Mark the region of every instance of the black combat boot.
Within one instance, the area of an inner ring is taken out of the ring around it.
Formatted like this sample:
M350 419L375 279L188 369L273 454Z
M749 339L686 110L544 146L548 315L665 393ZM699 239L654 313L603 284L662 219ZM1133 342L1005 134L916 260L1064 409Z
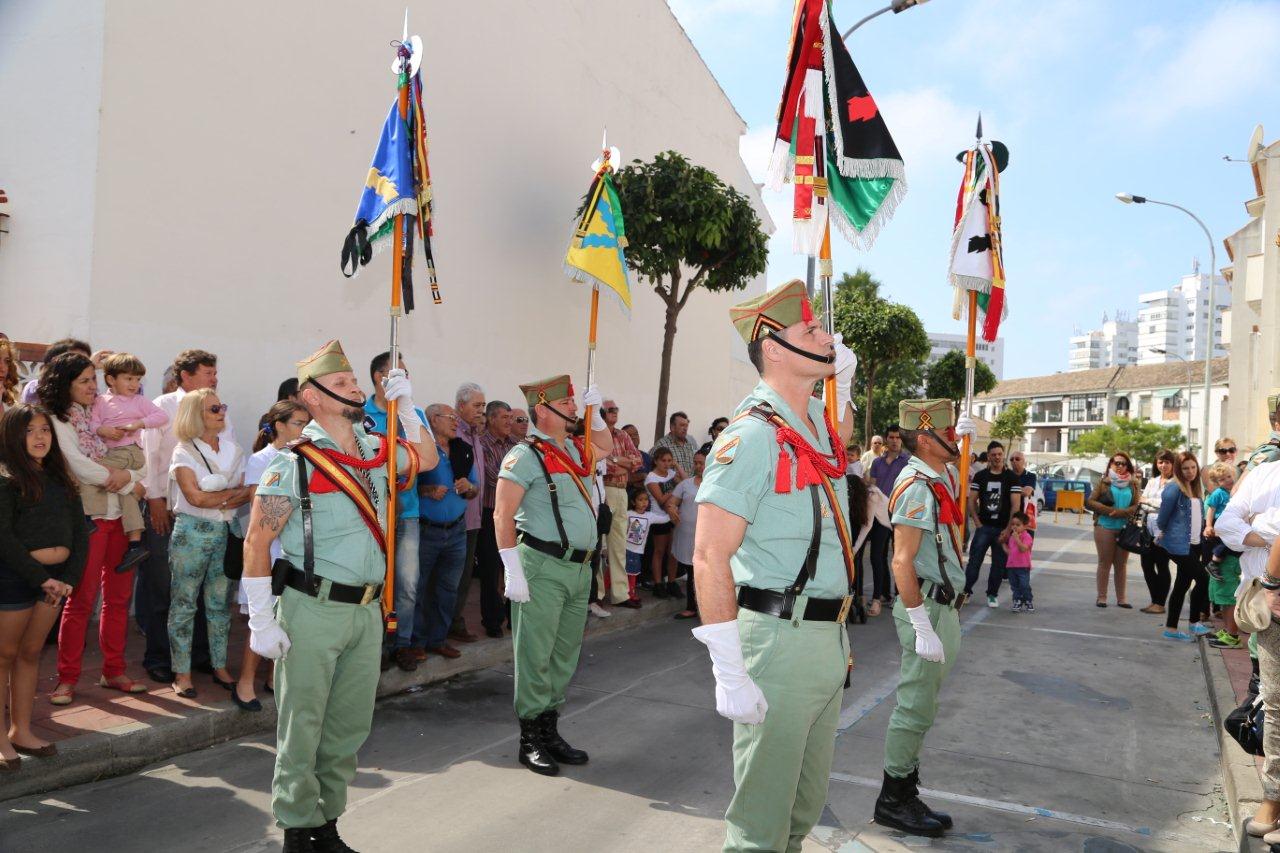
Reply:
M558 712L554 710L549 710L540 715L537 719L539 724L542 741L550 755L559 763L570 765L581 765L588 763L588 755L585 751L574 748L565 741L558 732Z
M953 820L948 814L939 812L924 804L924 807L927 813L941 824L945 830L950 830L953 826ZM919 769L918 767L906 778L910 785L912 796L919 800Z
M358 853L350 847L339 837L336 827L336 818L321 826L310 830L312 845L311 849L318 853Z
M312 829L306 828L293 828L284 830L283 853L312 853L316 849L312 843L311 835Z
M526 719L519 719L521 732L519 744L519 761L535 773L548 776L559 775L559 766L549 752L542 740L540 718Z
M901 830L909 834L932 837L940 837L944 831L943 824L929 814L927 808L912 792L913 786L909 779L897 779L885 771L882 789L875 804L873 819L876 823Z

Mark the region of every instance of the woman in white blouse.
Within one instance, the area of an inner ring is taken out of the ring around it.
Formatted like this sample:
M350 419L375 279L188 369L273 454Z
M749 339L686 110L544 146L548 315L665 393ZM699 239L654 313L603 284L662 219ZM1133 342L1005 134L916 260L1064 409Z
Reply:
M203 593L214 682L230 691L235 685L226 667L229 626L229 581L223 571L229 524L237 509L249 500L252 490L243 486L244 453L232 440L220 436L225 426L227 408L211 388L195 390L182 398L173 426L177 440L170 467L170 499L176 515L170 544L171 598L168 627L175 680L172 688L183 699L197 695L191 679L191 646L198 596Z

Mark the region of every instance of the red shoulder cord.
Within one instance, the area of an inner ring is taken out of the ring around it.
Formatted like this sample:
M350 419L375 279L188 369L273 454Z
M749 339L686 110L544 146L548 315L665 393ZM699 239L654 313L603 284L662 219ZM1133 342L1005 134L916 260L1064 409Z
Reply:
M386 466L390 442L381 433L371 433L382 438L379 449L373 458L367 460L357 457L348 456L336 450L332 450L316 447L319 451L335 462L358 469L371 470ZM406 439L397 437L397 443L407 449L410 463L410 472L397 472L404 476L404 480L398 483L398 491L405 491L413 484L418 472L419 462L416 452Z
M549 454L580 478L588 476L591 472L585 463L575 462L570 455L553 443L545 441L539 438L534 438L535 447L545 454ZM581 453L583 448L579 447Z
M782 494L791 492L791 461L786 447L791 447L796 456L797 462L795 485L797 489L820 484L824 476L829 479L845 476L848 455L824 409L824 422L834 454L823 454L815 448L796 430L775 414L775 435L779 448L779 453L775 489L776 493Z
M939 505L939 523L960 525L962 519L958 505L950 490L941 480L932 480L929 484Z

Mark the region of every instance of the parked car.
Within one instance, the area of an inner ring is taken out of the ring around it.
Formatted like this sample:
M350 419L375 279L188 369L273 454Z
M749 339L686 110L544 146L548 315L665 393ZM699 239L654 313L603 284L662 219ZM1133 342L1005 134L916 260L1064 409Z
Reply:
M1086 502L1094 488L1088 480L1059 478L1046 478L1039 483L1037 498L1040 509L1051 511L1055 509L1057 502L1057 493L1064 490L1077 491L1083 492ZM1039 491L1042 485L1042 492Z

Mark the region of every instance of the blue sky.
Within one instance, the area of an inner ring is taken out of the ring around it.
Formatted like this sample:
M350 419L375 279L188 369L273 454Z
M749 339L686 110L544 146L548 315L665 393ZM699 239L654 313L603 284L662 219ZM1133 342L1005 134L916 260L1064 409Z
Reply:
M1255 193L1248 165L1223 162L1224 153L1241 159L1256 123L1264 124L1267 142L1280 137L1280 0L936 0L898 15L884 14L855 33L849 47L904 156L909 187L906 198L870 253L859 252L832 233L836 274L863 265L882 281L890 297L913 306L930 331L961 333L962 323L951 318L952 295L946 280L947 255L960 167L953 155L970 144L979 109L987 136L1007 143L1012 155L1001 185L1010 313L1004 328L1006 378L1044 374L1066 369L1068 339L1076 327L1091 329L1119 309L1136 315L1138 293L1173 286L1198 257L1208 267L1208 245L1193 221L1175 209L1120 205L1113 195L1122 190L1184 205L1205 220L1215 238L1219 268L1227 262L1221 240L1248 221L1242 204ZM672 9L748 126L741 152L758 180L768 160L785 63L792 0L669 0ZM770 245L770 286L804 273L804 259L790 253L789 193L764 194L779 229ZM836 0L835 20L842 30L889 0Z

